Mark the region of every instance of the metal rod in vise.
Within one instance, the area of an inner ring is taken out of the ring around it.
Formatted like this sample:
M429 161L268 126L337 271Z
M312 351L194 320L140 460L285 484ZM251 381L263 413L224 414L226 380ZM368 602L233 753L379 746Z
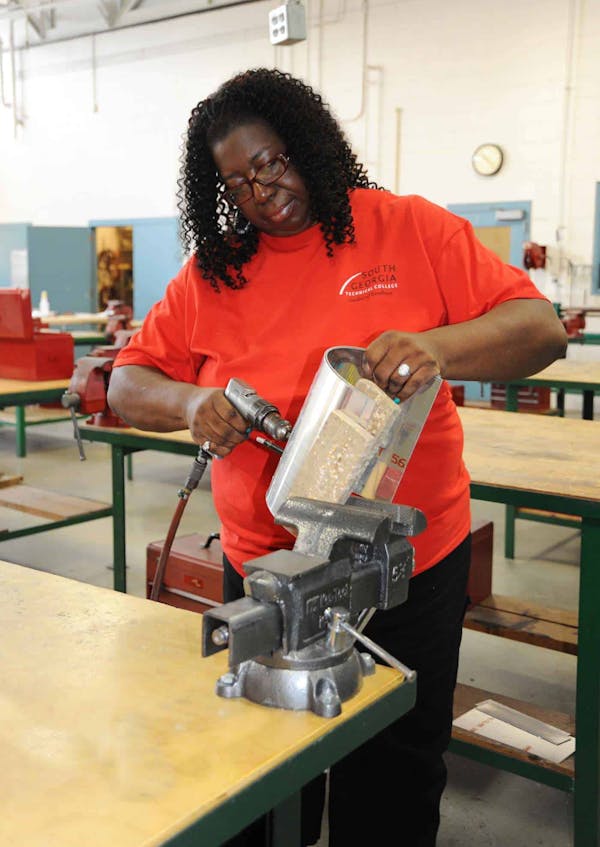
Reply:
M65 391L61 398L61 405L69 411L74 431L74 435L78 448L80 461L86 460L86 458L80 432L76 414L76 409L78 410L81 404L81 399L78 393Z

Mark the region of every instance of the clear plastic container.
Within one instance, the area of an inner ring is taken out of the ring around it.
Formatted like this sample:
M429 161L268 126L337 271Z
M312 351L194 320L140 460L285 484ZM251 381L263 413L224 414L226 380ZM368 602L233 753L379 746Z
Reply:
M39 313L41 317L45 317L49 316L51 312L49 298L46 290L42 290L41 293L39 307Z
M331 347L325 353L267 492L266 501L275 518L281 506L288 498L296 496L344 504L353 493L369 499L391 501L395 495L411 455L441 384L441 378L435 377L424 389L398 405L371 381L361 377L360 371L364 349L357 347Z

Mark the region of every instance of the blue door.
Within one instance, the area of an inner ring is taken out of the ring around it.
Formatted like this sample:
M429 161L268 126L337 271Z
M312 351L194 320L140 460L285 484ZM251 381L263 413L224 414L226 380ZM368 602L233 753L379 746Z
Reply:
M182 250L179 240L177 218L135 221L133 231L134 312L136 318L143 318L155 302L162 298L168 283L180 270L183 260Z
M32 306L37 308L42 290L47 292L52 310L57 313L74 312L96 312L93 293L92 254L91 232L88 227L78 227L30 226L28 231L29 279Z
M503 261L520 268L523 268L523 243L530 240L531 201L513 201L504 203L486 203L448 204L448 210L470 221L479 240L486 246L493 250Z
M473 226L478 239L508 264L521 268L523 267L523 246L530 238L531 201L511 201L504 203L484 203L448 204L448 210L470 221ZM465 382L465 398L473 401L482 400L489 400L491 395L491 385L474 382Z

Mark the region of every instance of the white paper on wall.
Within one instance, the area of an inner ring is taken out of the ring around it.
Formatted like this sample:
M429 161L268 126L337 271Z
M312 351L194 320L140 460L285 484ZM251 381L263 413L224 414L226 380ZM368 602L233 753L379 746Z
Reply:
M10 251L10 272L11 286L13 287L25 289L29 288L28 261L28 253L27 249L15 249Z

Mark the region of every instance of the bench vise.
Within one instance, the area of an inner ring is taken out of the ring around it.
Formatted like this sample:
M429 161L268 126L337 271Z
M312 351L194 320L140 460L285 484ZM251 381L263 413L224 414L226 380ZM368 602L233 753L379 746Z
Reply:
M126 345L136 330L116 330L114 345L96 347L87 355L80 357L75 364L68 388L61 397L61 405L70 412L73 425L74 436L78 446L80 459L85 461L85 456L76 415L87 414L92 415L86 422L97 426L126 427L126 423L112 411L107 402L108 387L114 361L120 350Z
M355 650L355 640L403 673L408 682L414 682L416 674L361 633L361 629L375 609L389 609L405 602L414 565L414 551L406 536L416 535L425 528L425 516L417 509L353 497L344 505L302 498L289 498L281 508L277 521L295 528L298 537L293 550L280 550L253 560L245 564L244 598L207 610L203 616L203 656L228 648L229 671L217 680L216 693L224 698L243 697L260 704L292 710L311 710L319 716L332 717L341 713L341 703L354 695L361 687L363 677L376 671L372 655Z

